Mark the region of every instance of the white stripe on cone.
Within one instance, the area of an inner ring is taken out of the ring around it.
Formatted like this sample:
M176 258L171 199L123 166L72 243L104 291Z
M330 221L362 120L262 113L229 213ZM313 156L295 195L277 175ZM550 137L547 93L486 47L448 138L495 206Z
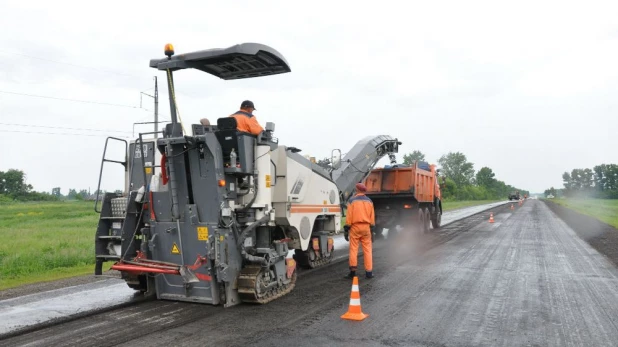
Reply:
M359 306L360 306L361 302L360 304L360 299L350 299L350 305Z
M358 292L359 290L359 289L358 285L352 285L352 291L354 291Z

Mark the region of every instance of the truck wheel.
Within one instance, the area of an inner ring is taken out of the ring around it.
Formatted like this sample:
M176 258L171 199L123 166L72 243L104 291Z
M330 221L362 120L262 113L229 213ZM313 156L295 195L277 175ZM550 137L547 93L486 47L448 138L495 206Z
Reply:
M379 224L376 224L375 229L375 239L382 239L384 238L383 234L384 226Z
M419 234L424 234L425 232L425 214L422 208L419 208L417 214L417 218L415 222L415 227Z
M419 230L421 234L427 234L427 213L425 213L425 209L423 208L419 208L418 211L420 219L419 222Z
M433 216L431 220L432 225L434 230L436 230L440 228L441 224L441 212L437 209L436 208L436 212Z
M430 212L428 208L425 208L424 210L425 218L424 229L424 233L429 233L430 231L430 224L431 216Z

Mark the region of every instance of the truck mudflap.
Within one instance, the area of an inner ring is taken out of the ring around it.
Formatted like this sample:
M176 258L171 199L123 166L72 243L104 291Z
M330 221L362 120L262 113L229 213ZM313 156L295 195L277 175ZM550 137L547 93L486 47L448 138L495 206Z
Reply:
M178 275L182 277L184 283L196 283L200 281L211 281L212 279L210 275L196 272L200 267L207 263L208 259L199 255L193 265L185 266L167 262L158 261L147 259L143 253L138 251L137 255L132 261L122 260L112 265L111 269L137 275L145 273L152 273Z

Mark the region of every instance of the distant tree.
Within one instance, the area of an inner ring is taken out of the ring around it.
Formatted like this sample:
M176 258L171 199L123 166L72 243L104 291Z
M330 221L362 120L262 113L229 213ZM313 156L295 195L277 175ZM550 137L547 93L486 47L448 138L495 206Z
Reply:
M123 193L123 191L121 190L116 190L113 192L117 195L122 195Z
M564 188L566 194L573 189L573 184L571 176L568 172L564 172L562 176Z
M22 196L27 194L33 189L32 185L26 183L26 176L24 172L20 170L10 169L5 172L0 171L0 194L8 195L13 197Z
M471 184L474 174L473 163L467 161L467 159L465 155L459 152L454 153L450 151L448 154L444 155L439 159L439 163L442 167L442 171L446 176L451 178L459 188Z
M588 168L587 168L581 171L582 188L587 192L591 192L593 185L594 187L594 175L592 170Z
M452 179L447 177L445 180L445 184L440 183L440 187L443 199L449 199L456 198L457 192L458 191L457 187L455 183Z
M614 191L618 190L618 164L604 164L599 166L598 170L595 166L595 173L600 169L602 177L601 182L604 190L609 190Z
M421 152L415 149L412 153L406 154L403 157L403 164L410 165L414 163L416 161L425 161L425 155Z
M483 167L477 172L476 177L476 185L488 188L492 188L496 182L495 177L493 170L487 167Z
M603 164L602 165L598 165L593 168L594 176L594 186L597 191L602 192L605 190L605 186L607 181L606 175L607 169L607 165Z
M69 191L67 197L70 199L76 199L77 193L76 189L69 189Z
M59 198L63 195L61 193L61 189L60 187L56 187L52 189L52 193L51 194L56 197Z
M89 194L87 190L83 189L79 191L80 192L76 194L75 198L78 200L84 200L88 198L89 196Z
M555 197L557 196L557 194L556 189L553 187L549 188L551 189L546 189L544 192L545 197L549 197L547 196L551 195Z
M581 190L583 186L584 177L583 170L581 169L572 169L571 174L572 190L577 191Z

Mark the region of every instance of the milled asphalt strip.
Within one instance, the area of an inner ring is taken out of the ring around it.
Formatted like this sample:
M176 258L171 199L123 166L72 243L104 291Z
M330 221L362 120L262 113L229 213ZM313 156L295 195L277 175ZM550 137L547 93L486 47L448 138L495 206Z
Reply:
M0 339L21 334L27 331L83 317L88 315L134 304L146 300L127 286L123 280L107 279L96 282L53 290L0 301ZM476 206L445 212L442 218L442 225L446 225L507 203L508 200L496 203ZM334 257L333 262L337 262L348 257L348 252L341 252L350 246L341 234L335 237L335 248L337 253L343 253ZM311 272L320 270L321 268L310 270Z

